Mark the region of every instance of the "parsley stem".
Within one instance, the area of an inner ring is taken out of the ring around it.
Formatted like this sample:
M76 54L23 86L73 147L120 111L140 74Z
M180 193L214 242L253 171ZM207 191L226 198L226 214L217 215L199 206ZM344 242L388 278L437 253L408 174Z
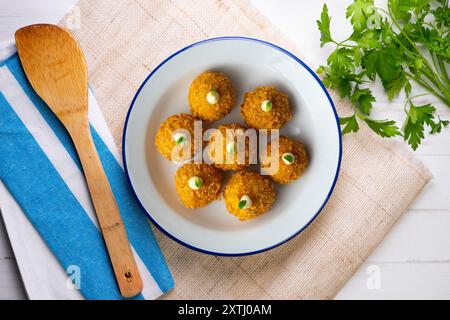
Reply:
M436 79L429 73L429 71L424 68L425 69L421 70L424 76L437 88L439 88L439 86Z
M344 43L346 42L350 39L348 38L340 42L334 41L336 40L331 40L332 43L337 44L335 45L339 48L340 47L345 47L352 48L356 47L356 45L352 45Z
M446 98L444 101L448 101L445 103L450 107L448 103L450 100L450 94L446 92L448 88L443 87L441 82L438 80L439 76L434 72L433 68L428 61L423 55L419 49L414 42L410 38L400 25L393 15L389 6L388 12L382 8L376 8L388 15L391 20L395 25L398 29L400 33L404 35L404 36L415 50L415 54L421 58L424 64L428 67L431 73L427 75L424 73L429 80L442 92ZM409 52L412 52L406 49L406 47L402 44L401 44L403 48ZM398 43L401 43L401 41L397 40Z
M354 48L357 46L355 45L345 44L344 42L348 40L346 40L344 41L336 44L338 45L338 46L350 48Z
M413 75L407 72L404 73L408 76L407 77L414 81L422 87L429 91L432 94L441 100L447 105L450 105L450 99L449 99L445 97L440 94L427 83L422 79L417 78Z
M440 90L440 93L447 97L448 100L450 100L450 96L447 92L448 89L445 86L437 77L433 77L429 72L425 72L425 70L422 70L423 73L426 78L431 82L432 82L435 87Z
M411 102L414 99L419 97L429 95L433 93L421 93L423 94L418 94L413 96L406 99L404 106L404 110L407 115L408 113L408 111L406 109L407 104Z
M446 92L449 90L440 82L439 78L433 70L433 67L429 63L427 59L423 56L421 52L413 52L408 49L399 39L395 38L397 42L407 53L412 55L414 60L414 57L418 57L424 62L424 66L421 70L424 75L445 97L445 98L437 94L435 90L434 90L429 87L427 88L429 91L433 91L436 96L442 100L448 105L449 105L448 101L450 101L450 94ZM420 82L418 77L410 75L410 78L416 82Z
M449 83L445 77L444 72L445 70L445 66L443 70L441 70L438 66L439 64L438 59L436 54L432 52L430 52L431 57L433 62L434 67L439 74L445 88L445 86L449 87L445 89L450 89L449 84Z
M388 7L389 12L381 8L378 8L382 11L385 12L394 23L398 29L405 37L410 43L415 50L419 53L421 53L416 45L404 31L403 29L398 22L393 16L391 10L390 6L389 9Z
M437 61L442 73L444 80L447 84L447 85L450 89L450 80L446 67L445 63L442 58L443 57L437 56L436 57Z
M366 120L364 119L368 118L361 112L357 109L355 109L355 113L358 118L364 121Z

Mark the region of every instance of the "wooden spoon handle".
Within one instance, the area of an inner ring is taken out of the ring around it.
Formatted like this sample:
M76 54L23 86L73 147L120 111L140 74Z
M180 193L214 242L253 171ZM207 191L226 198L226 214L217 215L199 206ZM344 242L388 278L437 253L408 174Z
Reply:
M141 292L143 285L129 242L127 235L117 204L96 150L90 131L87 118L79 120L81 124L74 126L69 126L68 130L71 136L80 159L91 197L105 242L121 294L125 297L131 297L135 296Z

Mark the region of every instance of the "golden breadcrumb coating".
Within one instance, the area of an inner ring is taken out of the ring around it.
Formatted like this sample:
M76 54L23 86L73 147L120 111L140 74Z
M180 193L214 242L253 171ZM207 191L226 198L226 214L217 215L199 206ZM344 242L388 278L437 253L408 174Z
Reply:
M288 98L288 95L278 90L273 86L261 86L250 92L247 92L244 97L244 101L241 106L241 114L248 126L258 129L279 129L288 121L292 118L291 110ZM266 112L261 109L261 104L266 100L270 100L272 103L272 108L270 111Z
M179 162L183 159L188 160L192 158L194 154L194 121L196 120L192 115L186 114L177 114L169 117L163 122L161 124L157 133L155 137L155 144L158 150L163 156L169 160L175 160ZM174 134L178 132L183 132L183 129L189 132L190 138L189 142L190 144L190 154L185 157L184 153L184 149L181 145L177 145L176 141L174 139ZM177 146L177 153L175 153L179 159L172 159L172 151Z
M197 117L207 122L210 122L218 120L230 113L235 103L235 92L231 82L227 76L223 73L210 71L206 71L198 76L191 84L189 90L188 98L192 114ZM213 88L219 93L219 101L215 104L211 104L207 101L206 96Z
M205 164L185 164L177 170L175 177L176 190L183 204L188 208L198 208L203 207L220 198L221 186L223 176L223 172L219 169L211 165ZM194 176L197 176L203 180L203 186L196 190L191 189L188 183L189 179Z
M276 197L275 189L274 189L273 184L268 178L261 176L258 172L241 171L232 175L224 189L224 200L228 211L240 220L248 220L256 217L268 211L274 204ZM244 209L239 209L239 203L243 195L246 195L250 197L252 201L251 207Z
M261 168L268 168L272 161L278 161L279 165L277 171L270 175L270 176L274 181L282 184L286 184L291 182L299 178L304 172L308 165L308 157L304 146L301 142L294 140L288 138L284 136L279 136L279 146L278 159L273 159L271 156L271 142L267 146L267 159L262 163ZM283 153L292 153L295 158L295 162L289 165L285 164L282 159Z
M209 158L211 159L215 166L223 170L242 170L249 166L249 138L244 136L246 128L238 124L228 124L226 125L219 125L217 129L220 131L214 133L209 141L208 149ZM236 150L235 154L227 152L227 144L235 142ZM220 148L221 145L222 152L217 152L215 148ZM217 140L221 138L221 141Z

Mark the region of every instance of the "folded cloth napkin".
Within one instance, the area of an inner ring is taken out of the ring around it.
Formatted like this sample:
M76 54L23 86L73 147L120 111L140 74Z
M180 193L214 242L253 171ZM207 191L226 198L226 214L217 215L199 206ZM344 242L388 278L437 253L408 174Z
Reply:
M47 286L55 286L56 290L46 290L47 296L29 296L33 298L73 298L80 297L78 291L74 293L73 286L67 286L66 290L61 289L66 285L65 277L70 279L80 291L82 296L87 299L121 299L110 262L96 218L79 161L69 136L63 126L46 105L35 93L28 82L20 64L19 57L15 54L8 59L0 63L0 178L3 183L0 189L2 202L6 204L8 210L2 210L8 230L14 227L22 230L22 238L19 242L26 247L27 240L37 239L29 225L27 229L16 224L24 222L23 215L27 217L60 265L54 277L49 274L43 284ZM110 134L104 122L95 99L90 90L89 95L89 115L93 139L114 194L123 219L144 284L144 289L136 299L153 299L173 288L173 281L162 254L144 214L135 199L125 178L120 158ZM38 261L40 268L48 266L50 270L55 270L55 260L48 253L36 256L47 261ZM33 250L45 250L45 246L32 243ZM12 204L10 194L14 197L16 204ZM28 268L22 261L21 270ZM37 261L28 261L31 265Z

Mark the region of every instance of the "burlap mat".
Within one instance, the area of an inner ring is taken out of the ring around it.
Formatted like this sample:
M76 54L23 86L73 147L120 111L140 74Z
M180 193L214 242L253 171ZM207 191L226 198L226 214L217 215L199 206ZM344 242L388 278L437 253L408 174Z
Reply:
M344 137L342 166L340 176L332 197L319 217L301 234L287 243L271 251L252 256L231 258L210 256L190 250L176 243L155 229L156 234L175 280L175 289L164 298L262 299L333 298L345 283L380 242L431 177L429 172L418 163L410 159L410 155L394 142L379 138L363 127L358 134ZM290 43L261 15L246 1L206 1L130 0L114 1L108 0L94 1L82 0L60 23L71 28L86 54L90 73L90 82L118 146L120 146L125 115L136 90L152 69L171 53L193 42L210 37L229 35L251 36L267 40L284 47L303 58L302 52ZM349 112L349 105L344 101L339 101L335 93L331 92L338 111L342 115Z

